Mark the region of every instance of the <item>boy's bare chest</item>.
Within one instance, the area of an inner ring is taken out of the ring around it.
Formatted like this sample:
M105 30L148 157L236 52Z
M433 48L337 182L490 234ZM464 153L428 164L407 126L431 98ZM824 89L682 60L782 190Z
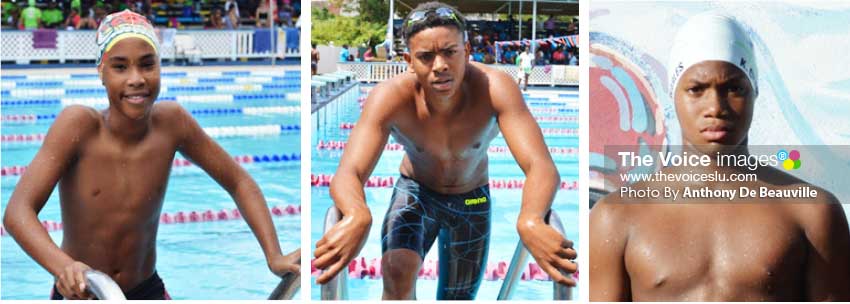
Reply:
M662 294L675 291L681 295L690 293L699 294L713 300L720 299L740 299L749 295L775 295L781 291L776 289L790 284L801 271L805 256L805 236L801 234L798 225L778 212L773 212L767 204L760 206L735 206L727 208L686 208L653 214L654 220L639 221L631 235L625 258L634 293Z
M155 200L164 193L167 183L175 152L175 147L163 138L152 137L132 146L122 146L103 138L96 138L80 152L70 171L66 172L65 180L72 183L73 190L77 191L80 198L84 198L88 201L100 199L117 200L142 203L144 201Z
M482 113L456 117L448 119L419 119L414 117L399 123L392 127L391 132L395 140L406 147L408 152L440 159L462 159L467 157L469 153L478 154L486 149L489 144L499 131L495 116Z

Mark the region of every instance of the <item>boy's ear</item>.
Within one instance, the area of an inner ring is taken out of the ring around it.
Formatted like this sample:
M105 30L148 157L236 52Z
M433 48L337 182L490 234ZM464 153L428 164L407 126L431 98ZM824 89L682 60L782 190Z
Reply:
M101 62L101 64L97 66L98 75L100 79L102 84L105 85L105 82L103 78L103 65Z
M414 71L412 65L412 59L409 52L404 52L403 51L402 56L407 64L408 66L408 70L410 73L414 73Z

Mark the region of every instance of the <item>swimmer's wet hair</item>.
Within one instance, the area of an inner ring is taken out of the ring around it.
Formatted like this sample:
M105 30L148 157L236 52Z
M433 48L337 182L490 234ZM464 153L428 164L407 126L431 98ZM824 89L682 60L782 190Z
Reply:
M417 33L426 29L441 26L449 26L457 28L458 31L462 33L464 37L465 42L467 38L466 33L466 19L455 7L436 1L430 1L432 2L421 3L406 16L403 21L401 30L405 43L409 45L410 38ZM426 14L425 20L409 25L408 26L409 20L414 13L423 11L431 11L431 13ZM447 8L451 10L457 19L457 21L453 20L450 18L441 17L434 13L432 13L440 8Z

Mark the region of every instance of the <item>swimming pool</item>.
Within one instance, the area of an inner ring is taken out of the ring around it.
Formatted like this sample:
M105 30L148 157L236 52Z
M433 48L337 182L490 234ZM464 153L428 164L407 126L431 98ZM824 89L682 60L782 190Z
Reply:
M558 191L552 207L561 217L568 238L578 246L578 192L573 190L578 178L578 138L575 132L578 128L578 88L559 88L555 89L534 89L523 95L537 121L544 130L545 138L562 178L563 189ZM491 194L498 207L492 209L491 243L488 258L488 266L495 266L500 260L509 264L519 238L515 228L520 205L521 191L513 182L524 179L524 175L506 148L504 140L500 135L491 143L489 152L491 184L500 184L499 188L491 185ZM312 115L312 164L311 171L315 178L332 175L335 171L352 124L356 122L360 113L360 104L371 87L361 83ZM392 194L392 184L389 179L399 177L398 169L403 153L391 138L372 175L374 184L365 188L366 198L372 213L373 222L368 241L359 255L368 263L381 256L380 233L381 225ZM323 234L323 219L326 211L333 204L326 186L314 185L311 191L311 243L313 247ZM519 282L514 293L514 299L552 300L552 281L524 280ZM382 292L382 281L378 279L361 279L349 278L349 299L380 299ZM435 299L437 280L420 278L417 282L417 299ZM477 299L495 299L503 280L484 280L479 290ZM311 298L320 299L320 286L315 283L315 275L312 281ZM426 257L426 264L437 259L437 250L431 250ZM578 298L577 289L573 289L573 298Z
M300 73L298 67L232 66L234 67L163 68L160 100L175 100L193 114L203 128L248 171L261 188L272 211L282 249L288 252L300 246ZM157 269L173 299L265 299L280 281L268 268L259 245L243 219L234 219L232 212L236 207L230 196L198 167L188 165L178 153L165 197L162 220L174 223L160 225L157 246ZM39 146L39 134L44 134L62 108L70 104L82 104L101 109L106 107L105 92L94 68L66 70L5 70L2 79L2 208L3 212L19 178L18 172L31 161ZM9 235L2 236L2 299L48 299L53 282L53 277L22 251ZM59 245L63 236L56 223L61 221L57 191L54 191L38 218L49 223L52 239ZM204 199L198 200L198 193L203 193Z

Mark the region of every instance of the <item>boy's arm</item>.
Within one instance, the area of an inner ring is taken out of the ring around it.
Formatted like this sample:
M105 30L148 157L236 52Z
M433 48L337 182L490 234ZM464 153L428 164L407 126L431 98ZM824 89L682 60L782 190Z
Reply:
M282 275L287 272L299 272L297 252L284 257L282 254L276 231L271 218L266 201L259 187L246 171L233 160L230 155L208 136L190 114L177 104L170 105L164 104L161 106L172 106L177 113L181 128L181 141L178 147L179 152L206 172L231 195L238 207L242 216L250 227L260 244L270 269L277 275Z
M81 272L89 267L76 261L57 246L38 220L38 214L44 206L58 181L77 155L79 144L86 140L86 135L96 127L96 122L92 118L92 110L77 106L71 106L62 111L50 128L42 145L18 182L6 208L3 223L10 235L19 243L23 250L57 279L57 286L64 296L84 298L85 281Z
M801 204L797 209L809 244L806 272L806 289L807 301L850 301L850 247L850 232L848 232L848 223L841 204L832 194L819 189L819 195L825 196L824 202L809 204Z
M625 249L627 241L626 230L623 226L623 219L617 203L606 203L604 198L593 207L590 213L590 249L589 253L590 275L590 301L631 301L630 280L625 265Z
M562 275L561 270L573 274L577 269L577 265L569 260L576 258L576 252L572 247L572 243L554 229L544 223L544 217L549 211L557 189L560 184L560 177L545 143L540 129L524 102L518 86L506 73L497 72L490 77L494 108L497 113L498 123L509 149L526 176L525 186L522 193L522 205L517 224L517 229L524 244L540 266L556 282L571 286L576 284L569 276Z
M316 245L314 266L319 269L327 269L315 280L320 284L324 284L333 278L359 253L366 241L372 221L372 217L366 202L363 186L376 165L388 140L389 132L387 120L392 111L389 100L394 98L394 84L392 80L375 87L370 93L361 116L352 131L337 170L331 182L330 193L336 206L344 217L326 233Z

